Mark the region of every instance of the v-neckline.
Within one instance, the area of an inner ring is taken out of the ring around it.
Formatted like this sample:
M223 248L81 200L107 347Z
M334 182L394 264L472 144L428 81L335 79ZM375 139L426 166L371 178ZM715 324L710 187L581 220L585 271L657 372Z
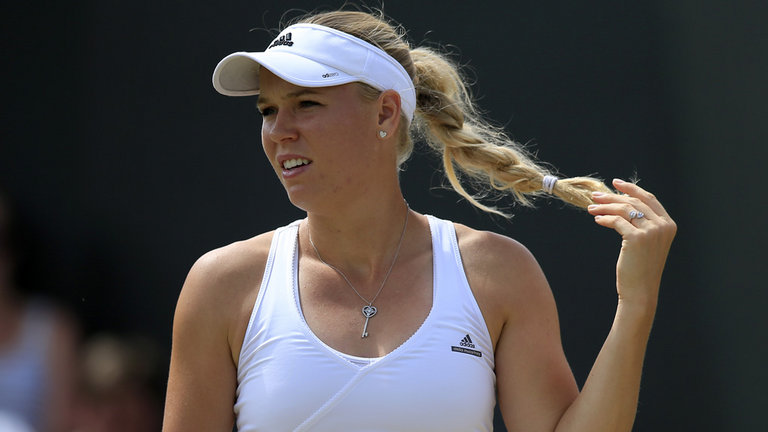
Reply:
M388 353L380 357L367 357L355 356L336 349L329 345L319 338L306 321L301 305L298 280L299 262L298 257L299 232L300 222L296 228L296 235L294 241L292 265L291 273L295 310L299 317L302 324L302 328L308 340L313 342L322 351L352 368L359 370L369 369L386 362L390 359L395 357L405 350L423 335L435 314L438 298L437 286L438 278L435 242L435 222L430 215L426 215L429 226L432 255L432 303L428 315L419 326L404 342ZM350 358L371 361L367 364L353 363Z

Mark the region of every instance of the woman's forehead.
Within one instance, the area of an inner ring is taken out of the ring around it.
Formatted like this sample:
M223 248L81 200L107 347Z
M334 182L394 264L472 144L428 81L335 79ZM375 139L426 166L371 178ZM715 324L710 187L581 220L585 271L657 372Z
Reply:
M287 91L292 91L296 89L301 89L307 87L301 87L291 83L281 78L263 66L259 68L259 90L261 94L277 89L291 89Z
M305 87L296 85L281 78L262 66L259 72L259 102L263 103L273 99L283 99L294 98L307 95L327 95L342 92L353 83L324 87Z

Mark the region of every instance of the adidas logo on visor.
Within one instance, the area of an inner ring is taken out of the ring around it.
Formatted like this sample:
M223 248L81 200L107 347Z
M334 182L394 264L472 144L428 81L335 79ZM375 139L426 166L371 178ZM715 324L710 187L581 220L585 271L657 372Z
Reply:
M294 42L292 40L292 34L293 33L289 32L282 36L281 36L273 41L267 49L270 49L277 46L293 46Z

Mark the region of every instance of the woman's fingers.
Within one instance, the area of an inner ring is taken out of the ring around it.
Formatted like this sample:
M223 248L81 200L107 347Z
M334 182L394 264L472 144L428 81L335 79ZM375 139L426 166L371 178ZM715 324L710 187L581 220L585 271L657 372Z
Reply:
M595 216L595 222L602 226L613 229L623 237L626 237L638 228L625 218L621 216L617 215L604 214Z
M628 196L641 202L653 210L653 212L661 217L668 218L670 217L664 208L655 196L655 195L645 190L636 184L628 182L618 179L614 179L613 182L614 187L620 192L624 193Z
M658 217L652 209L643 203L637 202L633 204L626 202L615 202L617 203L596 204L590 205L587 210L591 214L596 216L601 215L611 215L621 217L630 222L641 222L644 220L652 220Z
M589 206L587 210L591 214L595 216L600 225L616 228L622 225L615 225L612 218L616 217L627 223L626 227L634 226L635 228L639 228L651 221L660 218L651 207L640 201L634 198L626 196L610 194L611 195L598 195L593 197L595 204ZM625 235L627 230L619 230L620 234ZM603 217L607 218L601 222L597 219Z
M659 230L663 236L673 237L676 231L675 223L655 196L635 184L616 179L613 182L619 192L623 192L625 194L606 194L598 192L593 193L594 204L588 207L588 212L596 217L596 221L601 225L608 226L617 230L623 235L627 234L630 227L646 231L651 230L655 231ZM614 218L623 219L627 224L622 223Z
M664 208L654 195L638 186L634 184L617 179L612 182L621 194L609 194L597 193L593 194L594 205L589 206L588 211L595 216L600 215L612 215L621 216L628 221L639 227L644 222L650 220L664 220L668 222L673 222Z
M624 194L593 194L594 204L588 207L589 213L595 216L596 224L613 229L621 235L623 239L617 267L617 288L620 298L627 300L637 300L641 302L655 298L668 251L676 232L676 225L656 198L650 193L636 185L618 180L614 180L615 189Z

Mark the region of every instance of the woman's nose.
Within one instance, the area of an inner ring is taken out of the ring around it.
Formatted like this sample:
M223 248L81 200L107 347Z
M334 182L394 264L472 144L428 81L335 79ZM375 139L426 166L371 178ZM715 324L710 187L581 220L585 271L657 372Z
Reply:
M274 114L271 120L264 126L268 126L268 135L271 140L275 142L281 142L294 139L298 136L295 119L293 117L290 112L286 112L286 110L281 110Z

